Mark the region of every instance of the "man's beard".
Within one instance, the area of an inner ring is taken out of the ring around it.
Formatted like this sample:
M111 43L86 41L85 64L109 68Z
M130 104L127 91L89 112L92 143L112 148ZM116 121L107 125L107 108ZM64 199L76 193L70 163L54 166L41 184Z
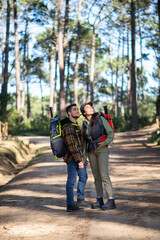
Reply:
M72 118L77 119L81 116L73 116L72 114Z

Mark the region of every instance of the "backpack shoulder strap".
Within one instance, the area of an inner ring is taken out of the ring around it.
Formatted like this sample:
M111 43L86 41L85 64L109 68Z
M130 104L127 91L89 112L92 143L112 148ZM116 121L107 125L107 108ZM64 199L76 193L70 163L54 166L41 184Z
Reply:
M103 114L103 112L101 115L101 112L98 118L98 121L102 128L102 136L105 135L105 131L102 121L101 116L105 118Z
M85 132L86 132L88 124L87 121L84 120L82 124L82 131Z

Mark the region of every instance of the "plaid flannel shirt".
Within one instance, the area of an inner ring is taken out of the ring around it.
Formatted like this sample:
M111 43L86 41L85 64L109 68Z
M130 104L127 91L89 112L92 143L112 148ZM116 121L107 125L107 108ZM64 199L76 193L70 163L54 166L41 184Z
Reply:
M64 155L64 162L68 163L69 162L70 162L73 157L77 163L83 161L82 146L82 139L81 130L78 124L75 124L70 121L69 123L65 124L62 129L62 136L69 151Z

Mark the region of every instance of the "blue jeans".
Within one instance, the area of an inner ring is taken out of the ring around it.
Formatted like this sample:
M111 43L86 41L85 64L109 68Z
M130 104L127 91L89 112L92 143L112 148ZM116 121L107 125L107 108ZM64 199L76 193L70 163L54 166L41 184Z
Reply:
M83 199L85 198L85 194L84 192L87 179L88 178L86 170L86 166L85 165L83 169L78 168L78 164L76 163L74 159L73 159L68 163L67 164L67 171L68 175L66 185L67 203L67 205L71 205L74 204L74 186L76 182L77 178L77 174L79 178L77 186L77 199Z

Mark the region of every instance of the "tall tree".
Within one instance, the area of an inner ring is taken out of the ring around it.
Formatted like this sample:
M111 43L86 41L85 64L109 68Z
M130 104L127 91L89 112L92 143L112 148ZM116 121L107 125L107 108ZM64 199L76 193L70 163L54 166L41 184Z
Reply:
M25 89L27 74L27 68L26 53L28 38L28 6L26 6L25 13L25 31L23 43L23 79L22 94L22 101L21 106L23 111L24 111L25 103Z
M2 72L3 74L4 62L4 8L3 4L4 4L3 0L1 2L2 6L1 10L2 14L2 21L1 19L2 23L1 22L2 29L1 41L2 51ZM3 75L2 76L3 78Z
M121 111L122 119L124 120L125 115L124 102L124 88L123 90L124 84L124 46L125 48L124 44L125 46L124 31L124 24L122 30L123 31L123 35L122 50L122 80L121 84L122 82L121 89ZM123 121L122 121L123 123L125 122Z
M6 121L6 117L7 103L7 98L8 88L7 90L8 82L8 77L9 77L8 73L9 57L9 43L10 27L10 20L11 4L11 0L7 0L7 12L6 29L6 34L5 47L4 56L5 54L4 68L2 74L2 94L4 101L3 99L2 106L2 121Z
M20 85L20 70L19 53L19 43L18 34L17 17L17 0L13 0L14 6L14 25L15 33L14 31L15 37L15 61L16 77L16 89L17 105L17 110L20 111L21 107L21 102Z
M158 37L159 41L158 39L159 54L160 54L160 0L158 0L157 5L158 13L158 17L159 23L158 21L159 27L159 39ZM159 93L160 91L160 61L158 61L158 68L159 82ZM158 59L160 60L160 55Z
M50 67L50 107L53 107L53 87L54 71L54 48L55 50L54 44L55 46L54 40L55 42L54 36L55 36L54 32L54 28L53 27L52 32L51 36L52 34L51 45L51 49L49 59L50 57L50 65L49 63Z
M69 6L69 0L66 0L65 14L65 18L64 31L64 70L65 68L66 53L68 42L67 36L68 30L68 20Z
M63 44L63 38L62 25L61 8L61 0L58 0L58 58L59 62L60 76L60 115L61 117L65 117L65 100L64 83L64 61Z
M56 48L55 61L55 77L54 92L54 99L53 112L56 113L57 111L57 70L58 66L57 68L58 64L58 44L56 44Z
M91 102L94 102L94 76L95 60L95 26L94 24L93 29L92 42L91 57L91 72L90 76L91 92Z
M26 63L27 69L27 76L26 74L27 80L27 118L30 119L31 117L31 109L30 96L29 81L29 76L30 78L29 73L29 41L27 41L27 46L26 50L27 54L27 65Z
M121 39L120 41L121 37L121 30L119 27L119 31L118 46L118 52L116 66L116 78L115 93L115 118L119 117L118 116L118 85L119 71L119 55L120 47Z
M129 27L127 24L127 100L128 112L129 114L129 111L131 103L131 83L130 74L131 76L130 71L130 53L129 49L130 51L130 46L129 41L130 43L129 38Z
M135 30L135 0L132 0L131 3L131 28L132 46L132 57L131 74L131 88L132 106L132 122L131 120L132 126L132 130L137 130L138 128L137 110L136 95L136 74L135 70L136 66L135 49L135 35L136 37Z
M159 26L159 36L160 34L160 0L158 0L157 3L158 14Z
M76 49L76 58L75 69L74 84L74 101L77 105L78 101L78 71L79 67L78 60L79 53L80 43L80 27L81 11L81 6L82 0L79 0L78 9L78 17L77 30L77 34Z

